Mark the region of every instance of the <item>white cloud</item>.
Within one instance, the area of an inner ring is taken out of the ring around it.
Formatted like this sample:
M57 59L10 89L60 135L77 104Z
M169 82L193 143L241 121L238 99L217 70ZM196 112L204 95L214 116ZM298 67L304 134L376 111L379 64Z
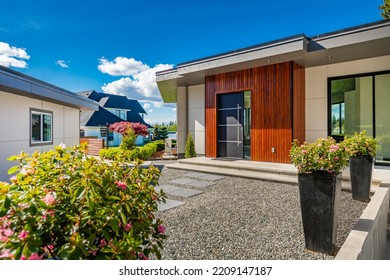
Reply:
M150 108L151 106L151 104L149 103L144 103L143 108L146 110Z
M101 72L116 76L120 75L124 76L117 80L102 86L102 90L108 93L127 96L127 97L141 101L148 101L161 102L161 97L157 88L155 72L165 70L173 67L173 65L167 64L159 64L153 67L150 67L143 63L132 58L117 57L113 61L109 61L105 58L101 58L98 68Z
M153 109L149 109L148 112L148 113L152 113L154 110Z
M6 67L10 67L27 68L27 63L23 60L28 60L30 57L27 53L25 49L11 46L7 43L3 42L0 42L0 65L2 65Z
M68 63L63 60L59 60L55 62L56 64L63 68L68 68L70 67L66 64Z
M150 68L146 65L139 61L135 60L134 58L118 57L113 60L115 61L110 61L103 57L99 59L100 65L99 63L98 68L102 73L106 73L113 76L132 76L137 74Z

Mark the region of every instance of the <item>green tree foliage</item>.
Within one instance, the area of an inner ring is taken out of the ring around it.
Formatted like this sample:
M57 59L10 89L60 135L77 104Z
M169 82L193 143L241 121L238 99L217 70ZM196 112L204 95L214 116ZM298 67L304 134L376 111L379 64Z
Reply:
M185 151L185 158L197 157L196 156L196 154L194 142L192 137L191 134L188 134L186 142Z
M381 14L384 19L390 19L390 0L384 0L384 3L378 8L383 11L381 13Z
M166 140L164 139L168 138L168 131L166 127L164 126L160 126L162 127L155 127L154 130L154 140Z
M155 216L159 202L164 201L165 197L163 192L157 193L153 186L158 183L159 171L156 167L141 168L136 160L133 166L128 166L119 159L111 163L86 155L84 146L76 146L70 149L61 144L48 152L40 153L36 152L30 156L24 153L9 159L18 161L19 165L10 169L9 174L16 173L11 179L10 183L0 182L0 259L122 259L146 259L151 256L161 258L160 250L165 237L165 228L161 220Z

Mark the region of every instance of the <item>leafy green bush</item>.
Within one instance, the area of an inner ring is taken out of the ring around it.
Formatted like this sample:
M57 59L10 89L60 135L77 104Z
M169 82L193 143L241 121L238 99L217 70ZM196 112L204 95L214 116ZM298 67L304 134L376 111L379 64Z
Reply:
M99 153L100 157L104 159L117 160L132 161L136 159L146 160L152 156L157 150L157 146L159 145L153 142L142 147L138 147L131 150L115 149L109 148L111 149L101 149Z
M346 146L347 151L351 157L366 156L375 157L376 153L376 147L377 143L375 139L366 135L366 130L365 130L360 133L357 132L356 131L352 137L345 137L344 142L345 148Z
M0 259L146 259L150 256L161 258L160 251L165 236L165 228L161 220L156 218L157 202L165 200L164 192L156 193L153 185L158 183L159 171L156 167L140 168L140 161L135 161L133 166L128 166L122 161L115 161L108 164L101 160L86 155L84 147L76 146L67 150L64 146L58 146L44 154L37 152L30 156L24 153L9 159L19 161L19 165L10 169L10 173L18 172L11 179L11 184L0 181Z
M156 140L151 143L155 143L157 146L157 151L161 151L165 149L165 141L163 140Z
M322 138L317 139L313 144L304 142L301 146L296 139L294 141L290 153L291 162L298 168L298 173L322 173L326 172L332 174L336 174L342 171L347 165L347 160L348 154L343 144L338 144L331 136L326 139Z
M188 134L186 141L185 152L185 158L189 158L198 156L196 154L194 142L192 137L191 134Z

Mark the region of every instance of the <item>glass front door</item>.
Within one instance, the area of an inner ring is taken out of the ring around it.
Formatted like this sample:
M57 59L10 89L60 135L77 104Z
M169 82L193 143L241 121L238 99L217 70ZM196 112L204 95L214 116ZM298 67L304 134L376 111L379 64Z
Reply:
M243 136L244 106L244 93L239 93L219 94L217 100L217 140L217 156L227 158L237 158L241 159L244 158L244 141Z

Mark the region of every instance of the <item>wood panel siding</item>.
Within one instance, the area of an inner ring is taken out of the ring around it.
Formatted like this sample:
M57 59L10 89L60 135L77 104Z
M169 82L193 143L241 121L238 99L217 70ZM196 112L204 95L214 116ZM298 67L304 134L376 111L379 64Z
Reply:
M205 81L206 87L206 156L214 158L217 157L217 109L216 98L217 94L221 94L249 90L251 91L251 108L252 116L251 139L251 160L258 161L286 163L290 163L289 154L293 137L293 131L300 139L304 138L304 69L300 66L292 62L286 62L267 66L220 74L207 76ZM299 108L300 112L294 113L294 107ZM292 91L298 91L295 96ZM273 147L276 153L271 152Z

